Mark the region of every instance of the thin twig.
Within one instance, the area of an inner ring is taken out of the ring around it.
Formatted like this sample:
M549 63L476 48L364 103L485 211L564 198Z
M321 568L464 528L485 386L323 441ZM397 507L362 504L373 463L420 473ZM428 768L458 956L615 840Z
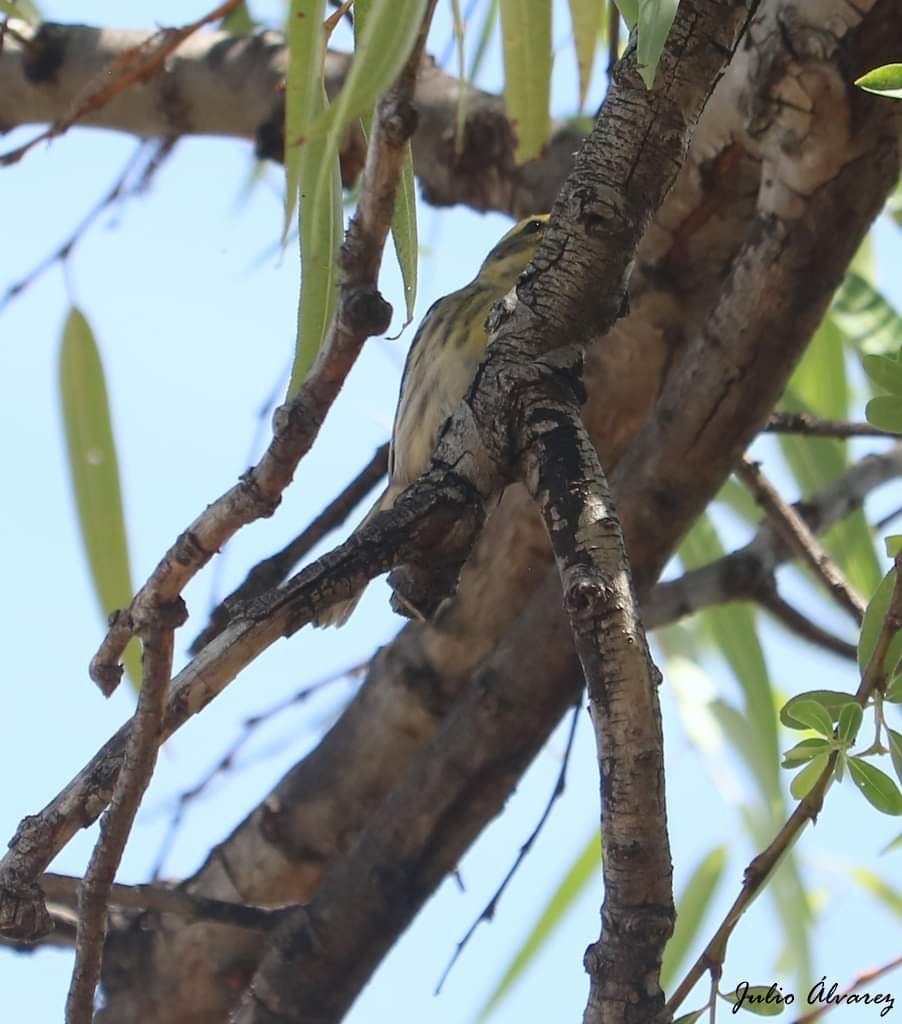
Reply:
M155 766L171 674L175 625L184 619L184 607L181 603L175 608L164 610L154 623L143 629L142 684L122 770L117 778L110 804L101 821L100 833L79 892L79 917L76 941L76 959L66 1005L66 1024L90 1024L93 1018L95 992L99 977L107 923L107 908L109 893L139 806ZM162 618L170 620L162 624L158 621Z
M175 600L188 582L239 529L256 519L273 514L300 461L310 449L327 414L368 337L384 332L390 320L391 308L376 288L384 247L391 224L397 187L416 119L412 99L436 0L429 0L424 16L423 27L397 83L376 103L360 199L339 256L342 278L336 312L318 357L295 396L275 413L272 441L259 462L241 478L240 482L212 503L193 521L164 556L133 600L128 610L112 617L110 629L91 663L90 674L105 694L113 692L122 677L120 658L146 608Z
M775 588L760 589L757 598L759 604L789 630L808 641L853 662L857 662L857 645L843 640L814 622L779 595Z
M241 0L227 0L202 18L180 28L162 30L148 37L141 46L135 47L122 53L107 71L99 87L75 105L72 111L23 145L0 156L0 166L8 166L17 162L30 150L41 142L61 135L86 115L103 107L130 86L146 80L159 71L168 56L190 36L207 24L227 15L238 6Z
M290 708L302 703L321 690L343 679L352 678L361 674L371 664L369 659L310 684L266 710L247 717L241 724L239 734L212 768L194 785L177 796L176 806L158 853L151 877L156 880L161 876L164 865L190 804L196 800L218 776L227 772L233 767L239 753L260 726Z
M816 437L829 437L841 439L858 436L863 437L874 437L897 438L901 435L882 430L866 422L822 419L808 414L782 411L772 413L763 429L765 432L801 434Z
M208 921L256 931L268 932L279 918L280 912L271 909L197 896L178 888L157 884L127 885L113 883L109 888L107 901L109 905L134 910L179 915L185 922ZM76 877L47 872L43 875L40 882L48 901L73 908L79 900L79 888L84 881Z
M294 568L322 538L342 524L357 505L385 475L387 469L389 445L385 443L377 450L368 464L322 512L297 536L278 552L254 566L241 584L212 611L209 623L190 646L189 653L194 655L223 630L240 606L278 585L288 578Z
M836 996L827 1004L823 1005L796 1019L795 1024L811 1024L842 1003L847 1002L847 997L858 989L870 984L884 975L893 971L902 966L902 957L898 957L878 968L863 972L841 993ZM890 1001L885 1001L884 1005L892 1005Z
M736 469L737 474L765 511L779 534L802 558L825 585L838 604L851 614L857 623L861 623L867 605L844 576L839 568L795 509L782 499L778 492L762 473L758 465L744 455Z
M719 973L724 960L729 939L745 912L759 894L772 872L795 843L808 823L815 821L823 806L825 795L833 779L838 753L833 750L824 769L812 788L801 800L769 846L753 859L745 871L742 886L732 906L707 945L668 1000L667 1009L674 1014L702 976L708 972ZM855 695L856 700L863 708L874 691L886 681L885 661L891 642L902 624L902 574L899 570L901 558L897 558L895 584L888 611L883 622L872 654Z
M484 921L491 921L503 894L541 832L555 804L565 791L566 774L573 746L582 698L581 693L574 708L561 765L555 785L539 820L531 833L521 847L512 865L490 900L459 942L449 962L438 981L434 994L438 996L452 969L479 925Z

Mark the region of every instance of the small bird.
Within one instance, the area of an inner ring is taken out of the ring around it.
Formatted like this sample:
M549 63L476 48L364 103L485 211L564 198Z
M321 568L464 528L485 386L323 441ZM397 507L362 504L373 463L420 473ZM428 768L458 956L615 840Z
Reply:
M486 257L475 279L464 287L436 301L425 314L409 350L402 375L399 398L394 421L388 468L389 485L361 523L359 529L378 513L391 508L400 493L428 469L441 426L450 417L470 386L488 343L486 321L492 306L510 290L535 254L550 215L537 215L524 219L502 237ZM346 624L363 592L324 611L314 623L319 627Z

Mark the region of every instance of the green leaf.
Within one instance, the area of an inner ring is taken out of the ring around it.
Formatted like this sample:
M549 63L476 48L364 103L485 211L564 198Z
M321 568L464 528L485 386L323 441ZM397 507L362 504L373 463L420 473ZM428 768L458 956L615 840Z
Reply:
M704 1016L709 1012L707 1006L700 1009L681 1016L673 1021L673 1024L695 1024Z
M288 56L288 66L285 88L284 160L286 179L286 194L282 244L285 245L293 220L299 191L301 152L309 133L312 121L322 105L323 81L323 63L325 52L325 38L323 26L325 0L291 0L287 23L286 37Z
M774 984L769 986L750 986L744 987L741 993L737 990L723 995L725 1000L742 1009L756 1015L768 1017L779 1016L783 1011L785 1002Z
M80 527L96 597L104 618L117 609L127 607L133 595L125 521L123 510L118 463L102 362L94 335L84 315L74 306L70 311L64 327L59 362L61 402L69 464ZM136 641L126 649L124 661L129 677L136 689L141 680L140 657Z
M35 23L40 20L37 9L30 3L21 2L17 3L6 0L0 0L0 14L5 14L12 18L16 18L31 23Z
M902 345L902 319L893 307L861 273L849 272L833 301L830 316L842 332L846 341L863 353L880 354L895 354Z
M896 579L896 570L893 568L886 574L874 593L865 612L858 644L858 661L860 672L864 673L874 653L878 639L889 610ZM893 671L902 655L902 632L897 632L890 644L883 666L883 671Z
M807 795L817 782L827 765L829 756L825 753L814 759L795 776L790 785L790 792L794 799L801 800Z
M885 549L887 556L894 559L902 550L902 535L889 535L884 538Z
M330 138L308 140L301 149L299 170L300 174L299 232L302 274L295 355L287 394L289 398L297 392L319 351L334 315L338 290L338 271L336 256L342 240L343 218L338 152ZM325 92L321 90L321 102L325 103Z
M418 273L418 237L415 183L411 143L408 143L394 207L391 230L396 253L402 276L406 309L406 318L408 323L413 319L417 295Z
M675 17L678 6L678 0L639 0L637 47L637 57L639 72L647 88L652 90L658 63Z
M881 852L882 855L902 848L902 832L897 837L888 844Z
M866 420L878 428L894 433L902 433L902 398L895 396L879 396L870 400L865 407Z
M639 16L639 6L640 0L614 0L615 4L628 28L631 33L634 30L638 22Z
M579 108L583 107L591 80L597 43L599 36L605 4L599 0L569 0L569 5L578 69L578 84Z
M796 705L801 702L814 702L821 706L830 717L831 722L838 721L841 710L850 703L856 703L854 695L838 691L826 690L814 690L800 693L793 697L780 710L780 720L786 728L797 729L809 726L794 717L793 710Z
M891 759L898 781L902 784L902 734L888 727L889 742Z
M310 138L322 136L329 138L337 153L347 126L372 108L377 99L393 84L411 53L422 23L426 0L357 0L354 7L355 19L355 51L351 66L340 91L333 103L320 112L310 129Z
M550 133L550 118L549 111L552 59L552 21L550 0L500 0L505 76L504 96L507 114L517 136L515 159L519 165L540 155Z
M902 702L902 674L895 676L887 688L885 698L889 702L898 704Z
M902 64L894 63L874 69L857 79L854 84L866 91L880 95L898 99L902 99Z
M727 851L725 847L717 847L707 854L692 874L677 902L677 916L675 930L665 949L661 971L660 985L665 991L669 989L695 940L706 912L710 906L722 877L726 863Z
M902 815L902 793L892 778L873 765L857 757L849 757L848 762L849 771L853 781L865 797L878 811L893 816Z
M486 1020L531 963L589 882L598 875L601 858L600 836L594 833L565 874L554 893L524 942L506 969L499 982L480 1011L477 1018L479 1022Z
M491 0L485 15L478 39L467 78L468 83L473 82L478 74L480 69L496 26L500 4L500 0Z
M862 867L853 867L849 872L852 878L881 902L885 908L902 919L902 893L870 870Z
M781 766L788 769L793 769L811 760L815 757L825 753L829 753L831 746L827 740L820 738L810 738L801 741L785 752Z
M882 355L864 355L862 359L862 365L869 377L882 388L894 395L902 395L902 364L897 359Z
M863 714L861 706L856 702L847 704L840 711L838 726L838 736L848 747L854 743L861 725Z
M465 20L460 7L460 0L452 0L452 21L458 59L458 82L455 127L455 154L459 157L463 151L466 120L466 108L469 89L465 87L466 77L465 34Z
M811 729L828 738L832 738L833 730L831 717L822 705L814 701L805 699L793 702L791 714L788 718L789 727L795 729L804 728Z

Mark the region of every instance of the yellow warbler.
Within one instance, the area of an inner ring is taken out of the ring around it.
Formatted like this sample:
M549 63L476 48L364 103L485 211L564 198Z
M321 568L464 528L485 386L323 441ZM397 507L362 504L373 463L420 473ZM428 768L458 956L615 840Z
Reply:
M510 290L535 253L543 234L548 215L538 215L523 220L507 233L487 255L475 279L464 287L436 301L424 316L411 345L403 372L394 423L388 470L389 485L360 525L379 512L390 508L402 491L427 470L440 428L462 399L472 381L488 342L485 323L492 306ZM358 594L327 609L315 623L320 626L344 625L360 598Z

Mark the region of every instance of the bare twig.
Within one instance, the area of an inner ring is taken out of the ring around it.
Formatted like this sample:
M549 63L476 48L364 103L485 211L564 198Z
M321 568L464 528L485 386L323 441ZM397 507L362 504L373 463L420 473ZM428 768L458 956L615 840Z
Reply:
M896 438L900 435L882 430L866 422L858 422L822 419L809 414L781 411L773 412L764 428L765 432L802 434L815 437L848 438L853 436Z
M514 861L490 900L459 942L450 960L438 981L434 994L439 995L448 976L474 933L481 923L491 921L494 917L499 901L540 834L555 804L565 791L566 774L573 746L582 698L581 693L572 715L561 765L555 785L537 824L521 847Z
M668 1001L668 1009L674 1014L700 978L707 972L717 975L722 967L729 939L745 912L760 892L768 878L809 822L815 821L822 808L826 793L833 780L838 753L833 750L828 759L827 764L810 791L801 799L788 819L768 847L754 858L745 871L741 889L735 901L704 950L687 973ZM885 659L894 636L902 625L902 575L899 571L901 558L897 558L895 584L888 611L883 623L871 658L863 674L854 698L864 707L874 690L885 682Z
M120 658L146 606L174 600L187 583L242 526L274 512L297 467L317 437L321 425L367 338L386 330L392 310L376 289L383 251L393 215L395 197L408 142L416 123L412 97L425 46L425 32L421 32L396 85L381 98L375 109L360 200L339 257L343 275L336 313L320 353L296 395L275 413L273 439L260 461L242 477L240 482L207 507L169 549L126 611L114 616L110 630L91 664L91 675L105 693L113 692L122 675ZM423 26L429 25L436 0L429 0Z
M126 752L124 766L117 779L110 804L102 819L100 833L79 892L79 917L76 944L76 959L66 1005L66 1024L91 1024L94 1008L94 995L99 978L102 954L107 924L107 906L109 893L137 811L152 774L161 740L161 729L172 667L174 627L184 620L184 606L180 603L162 610L152 623L142 629L143 653L142 685Z
M195 654L223 630L240 606L283 582L297 565L322 538L342 524L357 505L386 474L389 444L385 443L377 450L368 464L355 478L313 521L309 526L277 553L258 563L251 569L242 583L212 611L209 623L190 646L189 653Z
M795 1024L812 1024L830 1011L843 1003L849 1004L848 997L861 988L872 983L882 976L902 967L902 957L898 957L876 969L864 971L843 991L833 996L821 1006L796 1019ZM892 1007L892 997L880 1001L885 1005ZM874 1000L875 1005L879 1007L880 1003Z
M7 166L17 162L38 143L58 136L66 131L86 115L103 107L124 90L137 83L144 81L158 72L168 56L190 36L204 26L226 15L238 6L241 0L227 0L201 18L180 28L162 30L148 37L141 46L125 51L107 72L101 84L75 105L72 111L23 145L0 156L0 166Z
M810 642L855 663L857 659L857 646L841 639L817 624L780 596L775 588L761 588L757 596L758 603L769 612L789 630Z
M861 623L867 604L846 579L839 568L823 547L795 509L783 500L777 491L762 473L759 466L744 455L736 469L737 474L766 512L780 535L802 558L825 585L838 604L851 614L857 623Z
M197 799L218 776L227 772L234 766L238 754L254 734L258 727L289 708L302 703L324 688L340 680L356 676L363 672L371 663L367 660L304 687L291 696L268 709L246 718L241 724L239 734L214 766L193 786L179 794L175 810L160 848L151 876L155 879L159 878L179 828L190 804Z

